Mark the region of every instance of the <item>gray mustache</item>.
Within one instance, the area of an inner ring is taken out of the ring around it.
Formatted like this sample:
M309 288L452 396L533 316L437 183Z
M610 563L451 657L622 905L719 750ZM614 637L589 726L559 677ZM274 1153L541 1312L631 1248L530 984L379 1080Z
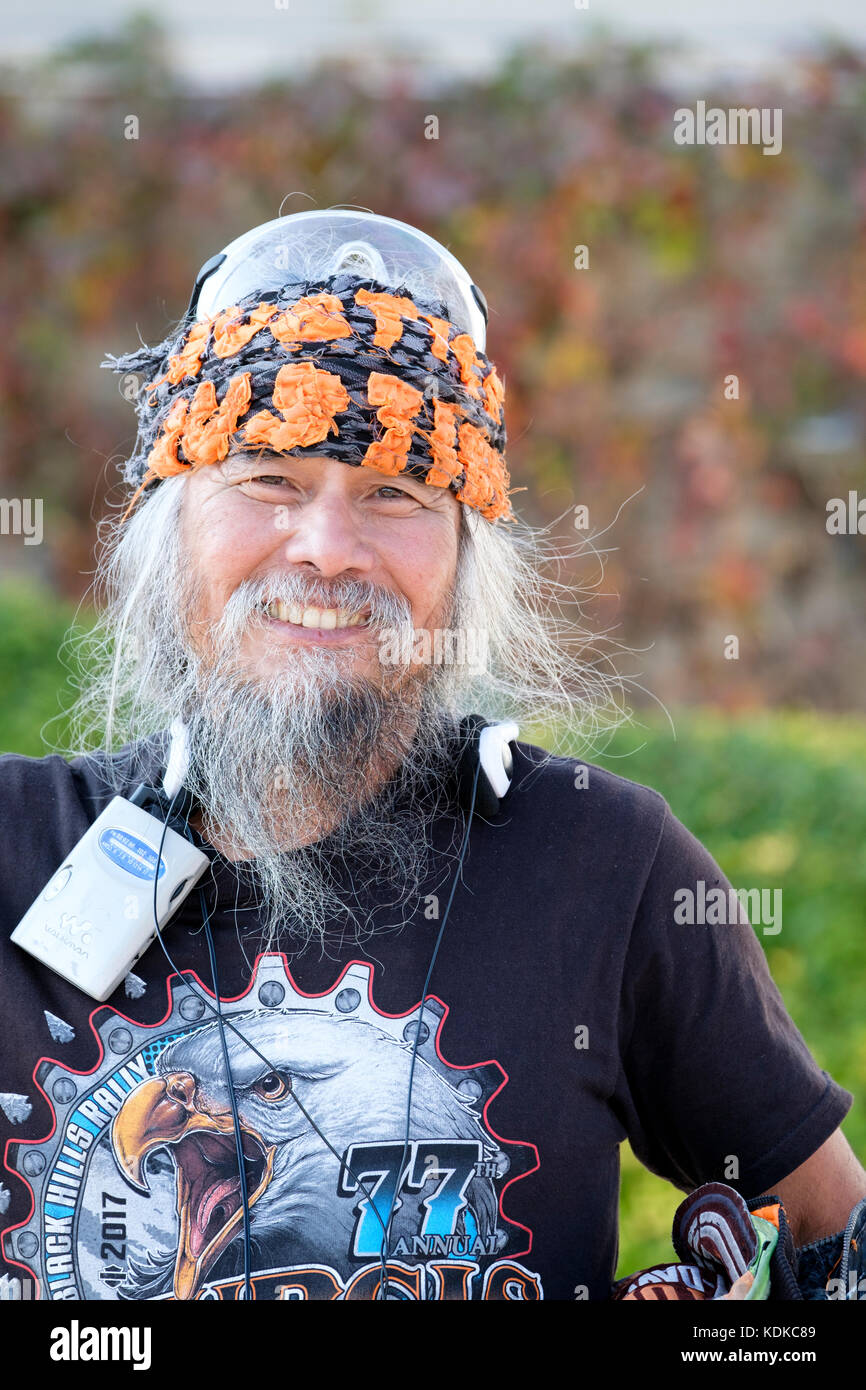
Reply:
M262 581L243 581L229 601L241 621L253 618L267 602L276 601L291 604L369 612L371 625L399 627L412 624L411 606L403 596L362 581L338 581L327 584L312 582L305 576L281 574Z

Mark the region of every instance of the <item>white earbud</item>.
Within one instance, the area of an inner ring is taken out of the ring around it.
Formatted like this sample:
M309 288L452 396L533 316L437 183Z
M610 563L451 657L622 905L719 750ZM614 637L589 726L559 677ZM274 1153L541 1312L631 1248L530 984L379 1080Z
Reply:
M519 729L516 723L509 721L486 726L480 733L478 748L481 767L497 797L501 800L509 790L513 768L513 761L509 744L519 736Z

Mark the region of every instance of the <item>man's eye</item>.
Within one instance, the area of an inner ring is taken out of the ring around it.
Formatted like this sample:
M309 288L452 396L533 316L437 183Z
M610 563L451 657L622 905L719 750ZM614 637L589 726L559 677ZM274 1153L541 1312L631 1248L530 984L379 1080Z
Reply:
M406 490L389 485L382 485L377 491L378 496L384 493L390 493L395 499L406 499L415 501L419 500L411 493Z
M282 475L254 475L239 480L238 485L241 491L255 500L273 500L274 492L282 492L284 499L290 491L296 491L296 487L293 481Z

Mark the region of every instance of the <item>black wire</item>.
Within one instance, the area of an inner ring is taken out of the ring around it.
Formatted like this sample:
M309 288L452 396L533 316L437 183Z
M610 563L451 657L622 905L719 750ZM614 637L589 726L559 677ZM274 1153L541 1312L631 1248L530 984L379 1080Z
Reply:
M221 996L212 931L203 888L199 885L199 898L210 959L212 979L218 1014L220 1037L224 1063L228 1081L228 1091L232 1112L237 1154L243 1217L244 1275L244 1287L247 1300L252 1298L251 1275L251 1242L249 1201L243 1150L242 1134L233 1083L221 1007Z
M329 1141L292 1089L289 1094L314 1131L367 1198L370 1207L383 1230L383 1240L380 1249L381 1278L375 1297L379 1300L386 1300L389 1283L387 1269L391 1231L400 1181L408 1152L411 1121L411 1101L417 1055L423 1024L424 1008L429 985L466 855L481 766L480 757L475 770L470 802L453 882L424 982L410 1065L404 1144L388 1215L387 1222L383 1222L371 1192ZM234 1127L243 1215L244 1267L244 1285L247 1299L251 1299L251 1246L250 1215L241 1129L225 1035L226 1025L273 1072L276 1068L222 1012L215 950L203 888L199 886L200 906L208 945L216 1008L189 978L185 982L199 996L218 1021ZM179 788L172 797L165 815L154 877L153 914L157 939L172 970L181 979L185 978L166 948L158 918L157 895L159 871L166 835ZM187 821L184 826L185 837L194 844Z
M217 1020L219 1026L228 1079L228 1088L232 1109L238 1155L239 1173L242 1193L246 1192L245 1172L240 1124L235 1101L231 1070L228 1062L224 1031L225 1027L229 1027L253 1053L261 1059L270 1072L277 1070L274 1065L229 1019L224 1017L220 1007L214 1008L204 992L180 971L166 947L158 919L157 896L159 865L163 862L162 853L172 811L180 789L171 798L165 818L157 853L157 862L154 879L153 912L157 939L172 970L200 998ZM353 1171L323 1133L292 1089L289 1094L314 1131L365 1195L386 1237L388 1232L368 1187ZM249 1278L251 1246L249 1208L246 1199L244 1205L244 1261L247 1298L251 1296ZM208 916L204 923L211 953L212 972L215 964L215 956ZM186 838L194 843L186 824L185 829ZM221 1003L215 982L217 1005Z
M421 994L421 1007L418 1017L410 1067L406 1114L406 1127L404 1145L381 1247L382 1279L378 1296L385 1300L388 1290L387 1260L389 1252L390 1235L401 1176L408 1152L411 1117L411 1101L417 1053L422 1031L424 1007L430 981L443 936L450 909L461 874L466 852L475 804L481 765L479 757L475 772L470 803L457 865L449 897L436 940Z

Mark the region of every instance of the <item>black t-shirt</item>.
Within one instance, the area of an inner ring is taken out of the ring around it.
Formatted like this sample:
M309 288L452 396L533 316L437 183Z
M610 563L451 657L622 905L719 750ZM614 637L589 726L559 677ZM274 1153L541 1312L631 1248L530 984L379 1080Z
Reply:
M434 825L431 873L405 926L328 957L315 948L255 956L244 933L255 920L255 899L215 850L203 881L212 919L223 1012L272 1064L271 1072L229 1029L225 1033L245 1140L256 1298L371 1298L378 1284L381 1229L356 1179L386 1212L395 1183L399 1198L389 1262L392 1293L409 1298L607 1299L617 1260L619 1146L627 1137L646 1166L685 1191L711 1179L727 1181L749 1199L767 1191L810 1156L840 1124L853 1098L818 1067L784 1007L754 929L744 922L683 922L683 890L699 904L729 881L659 793L600 769L517 743L513 785L495 818L473 820L465 863L425 1002L413 1093L411 1147L401 1175L408 1075L422 989L451 883L462 823L457 804ZM99 1005L9 941L10 932L112 795L98 757L75 759L0 757L0 1118L4 1131L2 1273L35 1282L33 1297L78 1299L237 1298L243 1271L236 1156L218 1027L200 995L213 982L196 891L164 931L182 978L173 975L155 942L107 1002ZM337 1161L292 1098L300 1100L344 1161ZM371 919L388 925L388 907L372 904ZM130 766L125 792L141 780Z

